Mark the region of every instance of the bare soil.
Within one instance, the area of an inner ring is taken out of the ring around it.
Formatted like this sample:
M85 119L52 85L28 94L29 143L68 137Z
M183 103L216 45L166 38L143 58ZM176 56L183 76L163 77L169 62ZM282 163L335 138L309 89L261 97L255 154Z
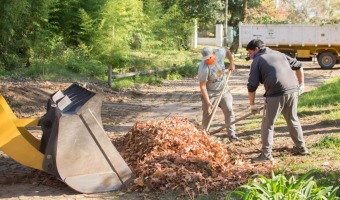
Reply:
M102 110L102 119L105 131L111 139L123 136L138 121L161 119L171 116L184 117L195 123L200 123L202 114L199 87L196 79L185 79L174 81L166 81L160 86L144 85L135 90L118 92L111 91L106 85L83 84L86 88L104 94ZM125 193L121 191L96 194L79 194L71 189L66 185L46 173L26 167L16 162L0 151L0 199L125 199L150 199L152 195L145 193ZM40 81L29 81L3 80L0 84L0 93L8 102L18 118L33 117L42 117L46 112L46 105L49 95L59 90L64 90L73 83L67 83ZM229 81L229 86L234 98L234 110L237 118L248 113L248 101L246 85L249 72L249 67L239 66L232 74ZM340 75L340 66L338 63L332 70L321 70L317 63L309 62L304 62L306 91L310 91L328 79ZM261 146L259 133L259 129L250 131L237 133L245 141L231 144L248 158L257 156ZM316 123L312 120L301 118L307 145L314 143L327 134L339 132L340 128ZM277 127L281 130L275 134L274 143L274 157L278 158L276 162L281 162L280 157L287 155L293 144L285 127ZM223 113L218 109L211 130L223 125ZM263 104L263 86L257 91L257 104ZM31 133L38 138L41 138L41 130L31 129ZM291 156L292 163L303 158ZM220 133L215 136L224 139L225 133ZM243 121L237 124L237 128L242 130Z

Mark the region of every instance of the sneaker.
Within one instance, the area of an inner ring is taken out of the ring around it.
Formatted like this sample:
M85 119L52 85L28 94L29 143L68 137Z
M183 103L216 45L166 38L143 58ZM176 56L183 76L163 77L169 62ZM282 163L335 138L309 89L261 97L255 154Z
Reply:
M232 142L237 141L241 141L243 140L238 137L234 135L233 136L229 136L229 141Z
M274 159L272 155L270 154L266 156L264 153L261 153L258 157L254 158L251 159L251 163L262 162L262 161L266 161L270 160L268 161L273 161Z
M300 147L294 146L292 150L293 154L296 155L309 155L309 153L308 149L304 146Z

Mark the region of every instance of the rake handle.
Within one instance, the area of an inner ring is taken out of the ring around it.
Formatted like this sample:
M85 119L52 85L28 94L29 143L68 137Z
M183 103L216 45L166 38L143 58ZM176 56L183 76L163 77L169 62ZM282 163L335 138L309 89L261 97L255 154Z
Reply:
M219 132L225 128L226 128L238 122L247 118L252 115L254 115L254 113L252 112L249 113L239 118L234 121L223 126L222 127L215 130L210 133L210 135L211 135L215 134ZM258 111L260 111L264 109L264 107L260 107Z
M218 98L213 107L212 112L210 116L208 124L205 130L208 131L209 131L212 120L216 112L218 106L221 100L225 90L228 84L227 85L231 72L231 70L229 70L228 73L225 83L221 92Z

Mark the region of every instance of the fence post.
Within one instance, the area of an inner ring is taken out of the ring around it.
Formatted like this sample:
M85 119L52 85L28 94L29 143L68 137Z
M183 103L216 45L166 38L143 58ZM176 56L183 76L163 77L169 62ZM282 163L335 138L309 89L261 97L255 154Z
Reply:
M108 65L108 84L112 89L112 66L110 65Z
M159 73L158 67L155 67L155 76L157 81L158 79L158 74L159 76L158 71Z

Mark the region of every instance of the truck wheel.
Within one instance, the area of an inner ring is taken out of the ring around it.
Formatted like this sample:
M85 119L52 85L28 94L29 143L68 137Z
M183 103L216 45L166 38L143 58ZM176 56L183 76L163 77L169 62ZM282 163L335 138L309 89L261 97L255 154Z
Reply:
M325 52L321 53L318 57L318 62L321 67L321 68L326 69L330 69L334 67L332 66L334 66L336 62L336 58L334 54L330 52Z

